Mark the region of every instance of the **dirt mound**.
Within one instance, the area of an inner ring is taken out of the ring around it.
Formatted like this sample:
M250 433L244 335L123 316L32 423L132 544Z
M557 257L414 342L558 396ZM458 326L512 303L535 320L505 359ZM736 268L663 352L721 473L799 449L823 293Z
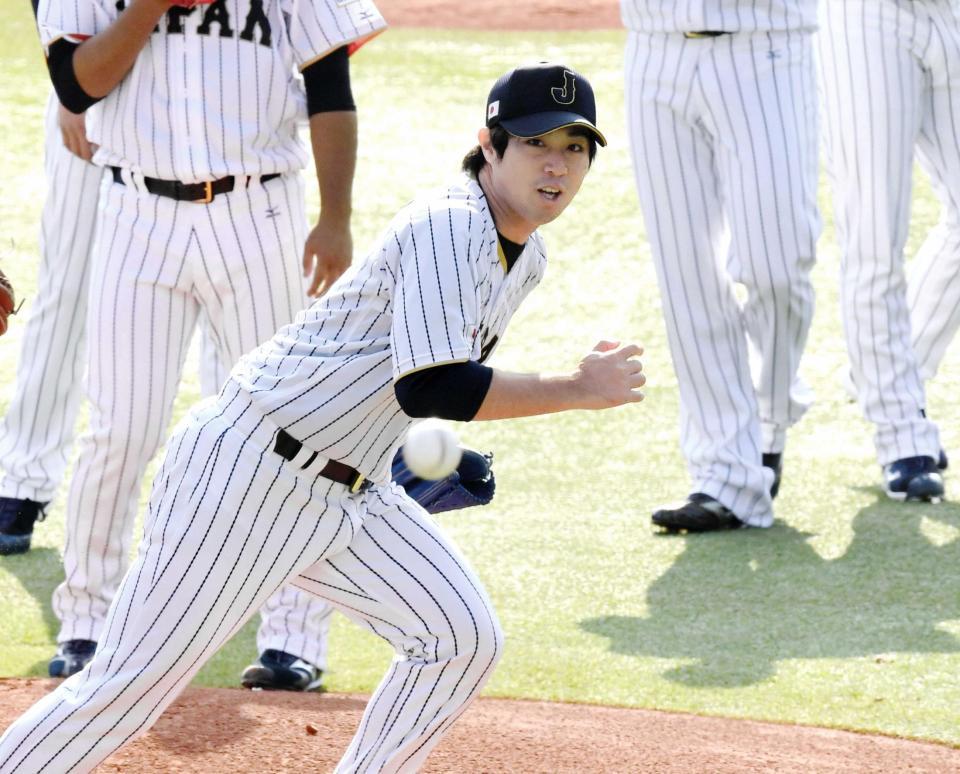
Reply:
M823 729L627 709L539 702L481 699L472 705L430 756L425 772L717 772L903 772L960 772L960 750L927 743ZM239 771L251 774L331 770L358 725L367 697L355 695L273 693L223 689L188 688L146 735L108 759L97 771L151 774L176 771L180 774ZM56 683L49 680L1 680L0 685L0 728L4 728Z

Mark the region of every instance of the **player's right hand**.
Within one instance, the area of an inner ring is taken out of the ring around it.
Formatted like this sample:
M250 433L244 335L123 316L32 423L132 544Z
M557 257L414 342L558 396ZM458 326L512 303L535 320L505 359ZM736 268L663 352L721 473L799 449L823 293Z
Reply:
M66 109L62 104L58 106L58 118L64 145L70 152L87 162L92 160L94 148L86 137L85 114L76 114Z
M640 356L643 352L643 348L635 344L620 346L619 342L600 341L594 348L581 362L574 378L581 390L584 403L580 408L591 409L603 409L643 400L644 394L641 390L646 381Z

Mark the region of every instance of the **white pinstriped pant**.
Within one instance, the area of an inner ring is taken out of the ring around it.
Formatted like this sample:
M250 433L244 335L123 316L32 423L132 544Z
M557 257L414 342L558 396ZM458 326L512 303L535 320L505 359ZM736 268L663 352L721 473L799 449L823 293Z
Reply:
M864 415L875 424L875 444L880 464L920 454L936 458L940 443L936 425L919 413L925 408L924 381L933 376L960 322L960 128L960 11L948 0L901 1L887 0L852 0L821 4L820 61L828 167L833 178L838 238L842 254L842 307L852 374ZM928 236L915 260L910 283L905 280L903 250L909 231L914 153L930 177L942 207L940 223Z
M165 436L184 359L196 319L201 312L210 322L209 333L215 344L203 347L206 360L232 363L292 317L305 301L298 262L304 237L303 192L298 176L272 181L270 192L257 184L205 206L166 199L108 182L101 225L104 236L92 261L93 291L87 324L91 333L88 388L91 405L90 431L83 439L67 506L67 533L64 563L66 579L54 593L53 604L62 626L57 640L99 639L105 615L126 566L143 469ZM330 608L295 589L286 588L266 602L257 640L259 651L276 647L325 668ZM83 294L63 301L84 309ZM99 174L99 170L71 156L74 162ZM276 207L277 218L264 217L268 207ZM212 385L209 373L203 377L205 389Z
M626 52L626 99L637 188L657 271L669 344L680 391L681 443L696 491L711 495L752 526L769 526L773 517L769 489L772 473L761 466L761 453L783 451L787 428L799 420L812 400L796 373L815 306L810 277L820 225L816 204L817 158L816 101L810 34L804 32L737 34L690 40L679 34L629 33ZM735 285L745 288L745 302L737 300Z
M0 495L43 502L51 501L67 467L80 398L80 385L84 371L84 321L89 280L88 257L93 242L101 169L74 156L63 145L57 115L58 102L52 92L46 110L45 172L49 190L42 212L39 244L41 260L36 295L30 302L13 396L0 427Z
M271 451L276 429L257 413L246 394L229 380L219 399L193 409L170 438L163 467L155 480L139 555L120 585L93 662L33 706L0 739L0 774L89 771L114 751L148 729L200 668L285 579L327 599L344 613L393 645L396 654L384 678L370 700L358 730L337 771L414 771L490 676L502 651L502 634L490 602L475 574L426 512L395 485L378 486L357 495L317 474L318 462L303 470Z

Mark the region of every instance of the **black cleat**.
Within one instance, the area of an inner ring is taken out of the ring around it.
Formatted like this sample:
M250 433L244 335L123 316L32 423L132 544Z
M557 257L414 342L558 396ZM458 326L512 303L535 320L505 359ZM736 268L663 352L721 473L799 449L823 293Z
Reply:
M48 672L50 677L57 677L66 678L82 670L92 660L97 646L97 642L81 639L72 639L60 644L54 657L49 661Z
M704 532L737 529L746 525L727 508L710 496L702 493L692 493L685 503L675 508L664 508L652 513L652 523L669 533L685 532Z
M916 456L897 460L884 467L884 490L889 497L896 500L940 502L944 494L943 478L938 469L937 461L928 456Z
M772 499L777 497L781 481L783 458L783 452L777 453L764 453L762 456L762 466L769 468L774 472L774 480L770 489L770 495Z
M33 531L34 523L45 518L45 507L47 503L24 499L5 497L0 497L0 555L25 553L29 550Z
M311 691L320 689L322 678L322 671L315 666L291 654L268 648L260 656L258 660L244 670L241 680L243 687L253 689L300 691Z

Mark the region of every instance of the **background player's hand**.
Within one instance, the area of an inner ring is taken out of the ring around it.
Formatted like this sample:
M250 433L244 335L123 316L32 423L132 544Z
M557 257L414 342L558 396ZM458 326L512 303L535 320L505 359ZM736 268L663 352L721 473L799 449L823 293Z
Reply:
M639 357L643 352L643 347L633 344L621 347L619 342L601 341L594 348L581 362L574 378L583 392L584 408L591 409L603 409L643 400L644 394L640 389L646 382Z
M64 145L71 153L88 162L92 160L94 148L87 138L85 124L85 114L76 114L66 109L62 104L58 106L58 119Z
M322 214L319 220L306 239L303 257L304 277L313 277L307 294L313 297L320 297L343 274L352 262L353 245L349 222L332 219L326 219Z

